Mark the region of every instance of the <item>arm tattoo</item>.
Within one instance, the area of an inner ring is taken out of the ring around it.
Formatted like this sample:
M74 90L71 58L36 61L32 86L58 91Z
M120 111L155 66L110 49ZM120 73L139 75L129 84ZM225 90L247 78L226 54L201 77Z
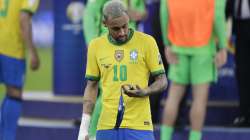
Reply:
M95 103L91 100L84 100L83 103L83 107L84 113L92 114L92 113L94 109Z
M148 92L147 94L149 95L162 92L167 88L167 80L165 74L160 74L162 75L159 75L154 78L155 80L148 88Z

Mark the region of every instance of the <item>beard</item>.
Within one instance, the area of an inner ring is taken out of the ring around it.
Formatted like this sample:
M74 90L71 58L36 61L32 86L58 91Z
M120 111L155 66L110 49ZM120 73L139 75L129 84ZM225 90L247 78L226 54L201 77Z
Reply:
M115 40L120 43L127 41L128 37L126 34L125 36L117 37Z

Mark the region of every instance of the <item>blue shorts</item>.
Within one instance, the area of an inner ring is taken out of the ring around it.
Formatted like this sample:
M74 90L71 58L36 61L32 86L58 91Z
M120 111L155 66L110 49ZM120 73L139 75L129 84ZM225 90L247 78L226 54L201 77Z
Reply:
M126 129L114 129L110 130L98 130L96 136L96 140L155 140L154 136L153 131L146 130L142 130Z
M17 59L12 57L10 57L0 54L0 83L4 83L5 85L17 87L18 88L22 88L24 84L25 74L26 69L25 60L21 59Z

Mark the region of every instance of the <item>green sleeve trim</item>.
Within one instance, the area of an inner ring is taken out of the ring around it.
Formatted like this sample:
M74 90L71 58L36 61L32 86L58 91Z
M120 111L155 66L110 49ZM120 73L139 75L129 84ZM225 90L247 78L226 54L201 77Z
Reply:
M225 11L225 7L226 1L224 0L215 0L215 15L214 26L214 30L216 37L218 40L218 44L219 48L223 48L227 47L226 30L226 22Z
M21 9L22 12L24 12L28 13L32 15L34 14L34 11L33 11L29 9Z
M154 71L156 72L151 72L152 77L153 76L157 76L163 74L165 74L165 70L161 69L163 70Z
M85 79L92 81L99 81L100 79L100 77L88 75L87 76L86 74Z
M166 0L161 0L160 7L160 20L162 33L162 37L164 45L165 46L169 46L170 44L170 42L167 37L168 31L168 10Z

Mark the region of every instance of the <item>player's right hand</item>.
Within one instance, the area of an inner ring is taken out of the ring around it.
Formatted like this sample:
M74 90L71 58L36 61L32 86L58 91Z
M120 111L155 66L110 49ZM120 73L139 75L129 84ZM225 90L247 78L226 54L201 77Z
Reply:
M128 11L127 11L129 16L132 21L138 22L143 20L145 15L144 14L144 13L138 11L130 8L129 7Z
M89 140L89 137L87 131L83 130L84 131L80 131L78 136L78 140Z
M170 46L165 47L165 51L164 49L166 59L169 64L177 64L178 63L178 59L176 54L173 52Z
M38 70L40 66L40 61L38 55L38 54L35 48L31 50L30 53L30 66L31 70Z
M88 135L86 135L84 140L89 140L89 139Z

